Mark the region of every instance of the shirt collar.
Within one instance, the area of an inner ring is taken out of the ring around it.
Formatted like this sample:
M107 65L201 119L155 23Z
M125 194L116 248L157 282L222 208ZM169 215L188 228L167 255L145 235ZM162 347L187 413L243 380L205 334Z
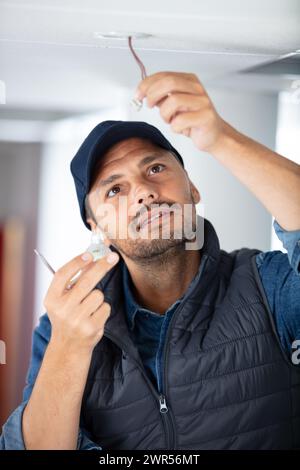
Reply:
M123 286L125 302L125 309L130 330L134 329L136 313L143 312L150 314L152 316L156 316L163 317L159 314L151 311L140 306L136 301L133 294L133 290L132 281L127 267L125 261L122 266L123 274ZM163 316L166 316L169 311L173 311L182 300L187 296L188 296L190 291L193 287L196 282L198 282L202 269L202 258L201 256L199 268L197 273L191 282L187 290L180 299L177 299L168 309Z
M122 267L123 271L123 284L125 303L125 309L129 326L132 331L135 325L135 318L138 313L146 313L152 317L156 317L159 319L163 319L169 311L175 308L179 304L181 300L179 299L166 311L164 315L154 312L139 305L136 301L133 294L133 287L132 282L128 268L124 262Z

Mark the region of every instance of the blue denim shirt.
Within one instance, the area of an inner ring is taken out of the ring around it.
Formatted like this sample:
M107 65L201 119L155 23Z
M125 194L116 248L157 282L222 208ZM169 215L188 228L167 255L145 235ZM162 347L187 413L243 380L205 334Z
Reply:
M300 230L294 231L284 231L275 220L274 225L277 235L287 250L287 254L277 251L261 253L256 257L256 261L262 282L278 334L284 349L290 355L291 343L296 339L300 339ZM204 264L200 262L199 270L185 294L179 299L162 315L150 311L139 306L135 300L132 292L130 276L126 267L123 274L126 314L129 329L137 345L146 370L154 384L161 390L162 353L166 332L171 318L177 306L188 295L193 285L201 275ZM9 417L3 428L0 438L0 449L25 449L22 431L22 414L31 394L51 333L51 325L48 317L45 313L40 319L40 323L33 333L32 348L32 355L23 393L23 401ZM78 438L77 449L87 450L96 449L101 450L101 447L93 442L87 430L80 428Z

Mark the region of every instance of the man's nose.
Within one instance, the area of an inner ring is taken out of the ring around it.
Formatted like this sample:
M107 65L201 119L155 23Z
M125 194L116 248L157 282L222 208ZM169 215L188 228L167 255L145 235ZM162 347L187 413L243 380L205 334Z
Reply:
M153 203L154 201L158 199L158 194L151 188L143 187L139 187L135 192L134 199L134 203L137 204L143 204L145 205Z

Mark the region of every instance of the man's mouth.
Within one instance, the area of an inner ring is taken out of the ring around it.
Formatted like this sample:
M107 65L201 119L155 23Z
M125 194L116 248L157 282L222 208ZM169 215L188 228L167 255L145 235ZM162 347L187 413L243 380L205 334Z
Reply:
M170 209L166 208L158 208L149 211L140 218L138 224L138 230L140 231L144 229L148 224L152 224L152 222L157 221L161 219L166 215L170 214Z

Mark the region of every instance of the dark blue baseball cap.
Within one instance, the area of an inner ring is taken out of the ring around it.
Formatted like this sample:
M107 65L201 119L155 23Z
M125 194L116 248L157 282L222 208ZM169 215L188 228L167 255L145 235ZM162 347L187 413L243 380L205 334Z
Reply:
M70 168L74 181L82 219L86 227L91 230L90 225L86 222L85 203L85 199L90 189L95 164L108 150L111 147L120 141L134 137L144 138L169 151L175 156L184 168L184 164L181 156L177 151L157 128L145 122L139 121L110 121L100 122L90 133L86 138L78 150L71 162Z

